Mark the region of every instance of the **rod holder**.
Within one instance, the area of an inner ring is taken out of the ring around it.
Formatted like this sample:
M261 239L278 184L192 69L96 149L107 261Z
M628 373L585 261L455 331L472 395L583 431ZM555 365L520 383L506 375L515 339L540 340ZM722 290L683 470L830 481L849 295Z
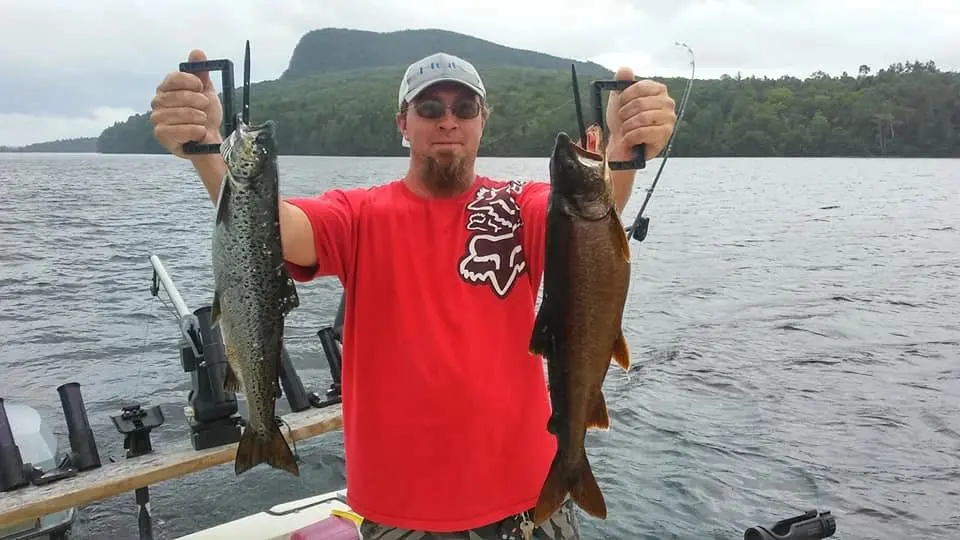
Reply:
M202 345L202 356L198 358L189 354L187 350L181 349L181 356L184 370L191 373L194 391L191 401L196 419L200 421L209 421L221 419L238 411L237 399L234 393L226 390L224 384L228 362L226 357L223 339L219 328L212 327L212 306L204 306L195 310L194 314L198 322Z
M286 395L291 411L298 412L307 409L311 407L307 392L293 364L286 347L281 347L281 360L279 368L280 381L283 393Z
M222 335L219 329L212 326L212 306L203 306L193 312L202 345L199 350L200 356L196 356L196 348L189 342L181 343L181 360L184 371L191 374L192 388L189 398L190 407L192 414L190 420L192 446L197 450L238 442L241 434L241 417L238 413L238 404L235 393L227 391L224 387L227 364Z
M341 387L341 377L342 355L339 342L336 337L334 327L328 325L317 332L331 373L332 382L326 393L326 399L321 401L318 397L313 405L319 408L342 402Z
M793 517L782 519L769 528L762 526L751 527L744 532L743 540L819 540L833 536L837 532L836 520L831 511L819 511L815 509Z
M24 465L19 449L15 442L4 404L4 400L0 397L0 491L4 492L13 490L26 485L30 482L27 472L30 468Z
M119 432L125 436L124 443L127 458L137 457L153 452L150 436L150 431L164 423L164 417L159 406L154 406L143 410L139 404L132 404L121 409L121 414L110 417Z
M72 382L61 385L57 389L60 398L66 421L71 449L70 462L79 472L99 467L101 463L93 432L90 426L80 388L80 383Z

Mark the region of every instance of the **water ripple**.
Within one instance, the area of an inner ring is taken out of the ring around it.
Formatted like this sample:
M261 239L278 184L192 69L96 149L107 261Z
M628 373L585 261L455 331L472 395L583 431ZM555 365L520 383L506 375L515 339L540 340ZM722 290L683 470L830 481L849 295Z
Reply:
M634 363L629 373L612 366L605 391L613 428L587 435L590 458L610 506L608 521L583 520L584 537L649 539L738 538L746 526L772 521L815 507L831 509L838 518L842 538L957 538L960 531L960 285L960 168L955 160L675 159L650 204L650 237L632 247L635 261L624 326ZM179 363L179 333L165 297L151 298L149 255L158 253L190 307L209 304L212 281L209 251L212 205L187 164L168 156L0 155L0 199L13 202L0 213L0 328L4 397L37 406L65 442L56 385L79 380L103 456L122 456L121 440L109 420L122 402L135 399L162 406L168 421L156 434L159 441L186 437L182 412L190 382ZM338 432L298 445L305 458L300 479L262 468L237 479L228 465L155 486L151 491L157 538L177 536L296 497L340 487L343 481L342 436ZM287 343L306 386L323 391L330 382L315 331L334 317L341 289L333 279L301 285L302 306L289 317ZM283 157L283 187L287 195L380 182L402 173L405 160ZM77 537L136 537L132 494L84 507ZM480 159L482 172L535 179L545 173L543 159ZM204 514L182 512L185 493ZM643 198L635 195L624 215L632 218ZM638 176L638 195L651 177L644 172Z

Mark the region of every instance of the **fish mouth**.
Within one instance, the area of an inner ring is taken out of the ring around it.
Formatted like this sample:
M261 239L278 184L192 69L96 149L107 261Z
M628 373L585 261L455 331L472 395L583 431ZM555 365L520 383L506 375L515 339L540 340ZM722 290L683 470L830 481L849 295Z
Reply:
M603 160L603 156L599 153L589 150L582 146L585 142L581 143L574 142L566 132L559 132L556 137L553 157L554 161L561 160L565 160L571 162L581 162L581 160L585 160L589 162L599 162Z
M243 136L252 138L256 144L261 144L265 145L273 141L276 133L276 123L272 120L267 120L258 124L244 124L238 121L237 126L238 133Z
M258 124L245 124L238 117L235 130L229 136L222 148L222 155L235 179L241 181L258 176L265 170L266 164L276 153L276 142L274 136L276 132L276 124L270 119Z
M560 179L571 175L576 176L582 173L582 168L595 166L603 160L603 156L598 153L588 150L579 144L573 141L567 133L561 132L556 135L555 145L550 160L550 169L554 179Z
M271 120L267 120L259 124L254 124L243 126L243 136L252 141L251 145L261 153L275 154L276 150L276 123Z

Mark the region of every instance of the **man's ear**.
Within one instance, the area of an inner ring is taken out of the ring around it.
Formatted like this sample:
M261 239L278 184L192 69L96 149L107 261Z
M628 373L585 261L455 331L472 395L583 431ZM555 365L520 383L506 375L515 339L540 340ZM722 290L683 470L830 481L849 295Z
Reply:
M406 128L406 115L399 111L396 115L396 124L399 131L402 136Z

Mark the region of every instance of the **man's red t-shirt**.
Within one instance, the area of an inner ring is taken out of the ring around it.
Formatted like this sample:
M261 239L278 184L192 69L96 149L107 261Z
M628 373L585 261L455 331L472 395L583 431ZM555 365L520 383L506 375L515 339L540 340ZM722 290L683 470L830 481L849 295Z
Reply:
M308 215L315 237L317 267L309 269L287 264L298 282L335 274L345 287L342 384L348 502L357 513L376 522L411 529L444 532L475 528L534 507L556 448L556 439L545 430L550 410L542 359L527 352L535 315L534 308L542 274L548 183L507 183L479 176L472 189L455 199L426 199L415 195L400 179L378 187L328 191L319 197L288 200Z

